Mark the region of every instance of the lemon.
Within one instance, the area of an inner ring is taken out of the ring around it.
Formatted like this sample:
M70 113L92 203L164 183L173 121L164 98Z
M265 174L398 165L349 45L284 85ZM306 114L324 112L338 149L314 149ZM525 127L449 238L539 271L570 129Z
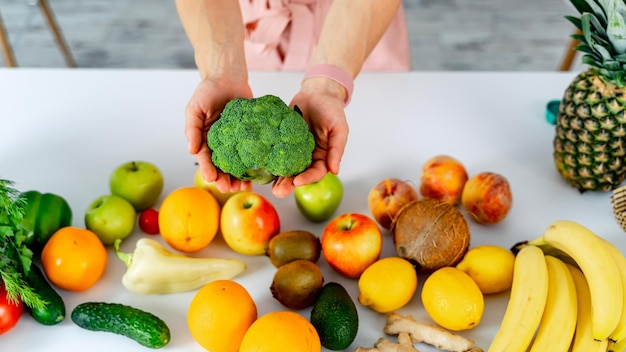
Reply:
M422 288L421 297L424 308L433 321L444 328L455 331L469 330L479 325L484 311L484 297L478 286L469 275L459 269L452 267L442 267L431 274L426 279Z
M377 312L384 313L390 312L399 309L408 303L413 297L416 291L418 281L417 274L414 267L408 260L398 257L386 257L375 262L365 269L358 281L359 294L358 301L363 305Z
M478 285L483 294L490 294L502 292L509 289L512 284L515 255L506 249L495 245L482 245L470 249L461 261L456 267L469 275Z

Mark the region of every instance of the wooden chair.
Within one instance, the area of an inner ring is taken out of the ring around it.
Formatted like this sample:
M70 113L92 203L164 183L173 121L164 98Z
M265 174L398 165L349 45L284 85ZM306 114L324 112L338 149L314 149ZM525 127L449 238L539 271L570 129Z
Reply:
M576 57L577 52L576 52L575 48L578 44L578 40L574 39L575 38L570 38L569 42L559 67L559 71L567 71L571 70L573 62ZM580 30L577 29L573 34L581 34Z
M61 51L67 66L73 68L77 66L65 39L57 22L53 12L49 5L47 0L36 0L56 41ZM8 67L17 67L17 63L8 38L1 16L0 17L0 43L2 46L2 51L5 62Z

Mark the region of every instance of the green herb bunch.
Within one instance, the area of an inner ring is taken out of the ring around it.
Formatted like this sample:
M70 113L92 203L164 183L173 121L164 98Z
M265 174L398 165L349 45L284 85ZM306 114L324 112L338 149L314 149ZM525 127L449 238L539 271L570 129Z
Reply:
M26 207L26 200L20 197L21 193L14 187L14 181L0 179L0 277L5 286L8 300L16 302L20 299L23 303L32 308L43 309L46 303L34 290L28 283L27 279L32 263L33 252L25 245L26 233L22 223Z

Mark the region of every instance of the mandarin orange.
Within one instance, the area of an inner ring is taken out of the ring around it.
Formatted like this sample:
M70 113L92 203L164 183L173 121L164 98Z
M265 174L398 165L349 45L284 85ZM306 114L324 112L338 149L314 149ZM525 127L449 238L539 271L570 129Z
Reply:
M70 291L83 291L93 286L102 276L106 268L108 259L106 248L96 234L86 229L68 226L57 230L46 243L41 254L41 263L48 280L57 287Z
M262 316L255 321L248 329L242 340L239 352L321 352L321 347L320 338L314 326L305 318L296 312L290 311L273 311Z
M242 285L232 280L217 280L203 286L193 297L187 312L187 321L189 330L193 338L205 349L212 352L238 352L244 335L249 327L257 318L257 310L256 305L249 293Z
M207 247L216 235L219 227L220 209L219 203L211 193L193 186L179 188L173 191L165 197L159 210L158 223L161 235L165 242L172 248L181 252L190 253L199 251Z

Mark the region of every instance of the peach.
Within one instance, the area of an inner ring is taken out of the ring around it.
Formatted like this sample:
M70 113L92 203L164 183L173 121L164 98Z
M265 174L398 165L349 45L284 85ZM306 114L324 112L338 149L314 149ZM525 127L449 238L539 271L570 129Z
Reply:
M413 201L418 200L419 195L414 187L407 182L396 178L386 178L374 186L370 191L368 197L368 206L373 218L385 229L390 229L392 223L397 214L403 206Z
M499 174L491 172L482 172L468 179L463 190L461 202L463 206L467 211L472 219L477 222L483 224L494 224L499 222L505 218L511 209L512 203L512 195L509 182L505 177Z
M460 202L464 185L469 177L463 164L453 157L445 155L439 155L427 160L423 167L421 177L420 193L424 198L444 201L453 204L457 204Z

